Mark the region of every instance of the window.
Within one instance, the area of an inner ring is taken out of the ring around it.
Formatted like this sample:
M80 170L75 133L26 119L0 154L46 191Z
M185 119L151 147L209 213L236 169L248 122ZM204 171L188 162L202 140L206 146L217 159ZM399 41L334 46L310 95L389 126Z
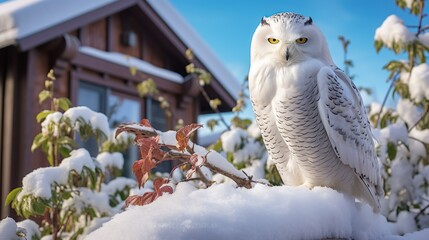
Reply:
M108 108L107 115L109 120L109 124L112 130L120 124L128 122L139 122L141 119L141 104L139 99L133 99L127 96L111 94L108 97ZM124 164L123 171L124 175L128 177L133 176L132 170L132 166L135 160L140 159L138 148L132 145L124 155Z
M116 93L105 87L81 81L79 83L77 104L80 106L86 106L95 111L103 113L108 117L110 129L113 131L119 124L126 122L139 122L141 117L141 104L140 99ZM131 147L128 151L124 153L124 158L123 175L129 177L133 176L132 169L132 165L134 161L140 158L137 147ZM85 142L80 139L77 139L78 145L87 149L92 156L97 156L98 152L98 146L96 140L93 138Z
M142 101L140 98L118 93L106 87L105 87L81 81L80 80L78 88L77 104L80 106L86 106L94 110L105 114L109 120L109 125L112 131L121 123L130 122L140 122L141 118L143 118L142 109ZM164 111L161 107L159 102L150 98L147 98L145 104L146 111L144 116L149 120L154 128L162 131L166 131L168 127L167 119ZM124 176L133 177L132 166L135 160L139 159L140 155L137 147L133 146L124 154L124 163L123 172ZM85 142L80 139L77 139L78 145L85 148L90 152L91 156L96 156L98 153L98 148L95 139L91 139ZM157 166L155 171L164 172L170 172L172 168L171 161L166 161Z
M151 98L147 98L146 103L146 117L154 128L161 131L166 131L167 129L167 120L164 109L161 108L160 103L159 101L154 100Z
M167 124L167 120L164 109L161 108L160 103L160 102L155 100L151 98L147 98L146 103L146 117L154 128L161 131L166 131L168 127ZM172 168L172 162L170 161L165 161L161 163L157 165L157 167L152 171L155 172L170 172Z
M79 82L79 87L77 101L77 106L88 106L91 110L103 113L107 112L106 111L106 103L107 89L99 86L83 82ZM83 147L83 148L87 149L91 156L97 156L98 152L98 145L96 139L93 137L84 142L78 135L76 140L79 147Z

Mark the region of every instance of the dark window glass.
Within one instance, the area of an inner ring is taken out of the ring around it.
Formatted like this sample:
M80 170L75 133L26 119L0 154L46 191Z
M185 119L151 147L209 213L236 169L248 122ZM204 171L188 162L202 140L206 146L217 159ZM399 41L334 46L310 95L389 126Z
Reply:
M166 131L167 129L167 120L164 109L162 109L159 102L153 99L149 98L148 98L146 102L146 115L152 126L153 127L158 130L162 131ZM155 172L170 172L172 168L172 166L171 161L165 161L161 163L157 165L157 167L152 171Z
M139 122L141 117L141 104L139 100L125 97L124 96L111 94L108 98L108 108L107 115L109 119L109 123L111 130L115 129L118 125L122 123L133 122ZM132 165L134 161L140 158L137 146L132 145L127 152L124 153L124 163L123 172L124 176L131 177L133 176Z
M88 106L91 110L103 113L105 113L106 107L106 103L107 89L93 84L86 83L81 81L79 84L77 103L78 106ZM76 140L78 147L82 147L88 150L91 156L98 156L98 145L95 137L92 137L86 141L83 141L78 135Z

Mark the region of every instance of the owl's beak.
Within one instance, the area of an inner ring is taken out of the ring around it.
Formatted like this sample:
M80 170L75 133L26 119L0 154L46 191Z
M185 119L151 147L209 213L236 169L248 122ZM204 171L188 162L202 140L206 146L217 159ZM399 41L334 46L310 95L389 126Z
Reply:
M286 48L286 61L288 61L290 57L290 55L289 48Z

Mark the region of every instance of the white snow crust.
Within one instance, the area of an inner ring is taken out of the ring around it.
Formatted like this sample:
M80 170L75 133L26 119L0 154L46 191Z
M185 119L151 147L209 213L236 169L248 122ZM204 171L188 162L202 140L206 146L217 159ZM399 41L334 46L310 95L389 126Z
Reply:
M130 240L137 239L302 239L319 239L331 237L361 239L398 239L394 235L393 226L381 215L374 214L370 207L365 204L357 203L332 189L319 187L310 190L304 187L269 187L258 184L252 190L237 188L229 184L220 184L207 189L196 190L190 183L179 183L174 194L165 194L150 205L129 207L126 211L115 216L101 228L95 231L85 239L91 240L102 239L120 239L125 237ZM410 237L409 239L424 239Z

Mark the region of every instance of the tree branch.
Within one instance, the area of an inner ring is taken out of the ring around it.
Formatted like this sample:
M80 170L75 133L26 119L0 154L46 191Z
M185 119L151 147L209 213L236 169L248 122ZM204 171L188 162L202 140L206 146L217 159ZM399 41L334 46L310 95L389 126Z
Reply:
M409 128L408 132L411 132L413 128L415 128L426 116L429 112L429 104L426 108L426 110L422 116L420 118L414 125Z
M221 174L231 179L240 187L251 188L252 179L247 176L238 170L230 163L226 159L222 157L222 163L218 165L215 164L216 161L211 161L210 154L213 151L209 151L202 147L197 145L190 141L188 141L188 149L192 152L181 152L177 150L177 139L175 143L171 141L166 141L169 139L163 139L163 133L149 127L143 127L137 124L131 123L133 124L126 124L119 126L116 135L120 132L124 131L131 132L141 137L146 138L151 137L160 136L158 143L160 145L160 149L164 154L164 159L174 159L179 161L184 162L190 163L190 159L192 155L195 148L203 148L206 152L207 161L203 165L213 171ZM205 177L202 173L198 175L206 184L210 185L210 181L208 179L204 180ZM221 157L219 154L218 157ZM197 172L198 174L198 167Z
M397 75L399 74L397 74L393 77L392 81L384 98L383 101L382 105L378 114L377 122L375 123L375 127L378 127L381 119L381 115L384 107L387 101L387 99L390 94L390 93L398 78Z

